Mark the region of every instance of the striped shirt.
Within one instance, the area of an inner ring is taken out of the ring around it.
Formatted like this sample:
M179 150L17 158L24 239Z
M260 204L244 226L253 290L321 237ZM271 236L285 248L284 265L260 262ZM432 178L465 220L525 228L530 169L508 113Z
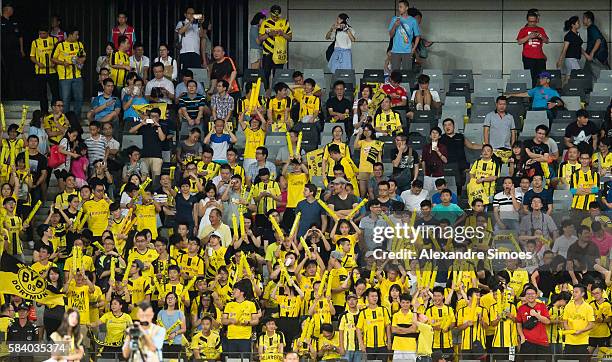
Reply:
M353 313L347 310L340 318L339 330L343 332L343 345L345 350L350 351L357 351L359 346L358 339L356 331L356 327L358 320L359 315L359 311Z
M580 195L575 192L572 203L572 208L580 210L589 210L589 203L596 201L599 183L599 174L595 171L589 169L586 173L581 170L578 170L573 173L570 185L570 189L586 188L592 191L586 195Z
M89 138L84 141L88 149L88 158L91 166L97 160L104 160L106 153L106 142L105 138L100 135L99 134L97 140L90 136Z
M207 106L206 100L204 96L197 94L191 98L188 94L184 94L179 100L179 108L186 108L186 111L190 118L195 119L198 115L199 107L203 107Z
M518 212L514 208L511 194L510 196L503 192L496 193L493 199L493 206L499 208L500 215L501 219L519 220ZM519 202L517 198L517 202Z

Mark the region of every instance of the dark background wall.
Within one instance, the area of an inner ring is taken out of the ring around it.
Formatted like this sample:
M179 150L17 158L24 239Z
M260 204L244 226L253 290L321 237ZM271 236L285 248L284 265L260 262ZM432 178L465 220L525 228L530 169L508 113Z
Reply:
M89 96L97 77L95 71L96 60L102 53L116 19L117 12L122 11L127 12L129 24L135 27L138 41L144 44L146 55L153 60L158 54L158 45L163 42L168 43L171 49L171 55L175 56L174 46L175 36L174 28L179 20L184 18L184 9L191 6L208 17L212 23L212 43L225 45L227 52L241 65L246 63L248 55L248 40L244 32L250 19L246 19L248 0L109 0L93 1L71 0L20 0L11 2L15 9L15 18L20 24L24 39L25 52L29 55L31 41L37 37L38 27L42 24L49 24L51 16L56 14L61 17L64 30L75 26L80 32L80 41L84 44L88 57L84 70L85 88L85 95ZM31 84L33 66L28 57L23 62L22 76L18 80ZM22 98L26 98L33 92L26 92Z

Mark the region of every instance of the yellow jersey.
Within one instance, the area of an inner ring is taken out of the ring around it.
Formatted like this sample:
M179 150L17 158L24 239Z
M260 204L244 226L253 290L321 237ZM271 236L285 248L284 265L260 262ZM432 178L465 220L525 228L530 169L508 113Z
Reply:
M119 344L123 342L124 337L126 329L132 324L132 319L129 314L125 313L121 313L117 318L112 312L108 312L100 317L100 322L106 325L106 329L107 331L105 339L105 343L110 344Z
M290 116L288 111L291 106L291 99L287 97L281 99L275 98L269 99L266 108L271 111L272 115L272 119L271 132L288 132L287 123L284 122L289 120ZM287 119L284 118L287 111Z
M269 193L274 196L279 196L281 193L279 183L270 179L267 183L259 182L253 185L251 194L253 198L254 198L260 195L260 193L265 191ZM257 203L257 214L264 214L272 209L276 209L277 205L277 201L270 196L263 196Z
M348 309L346 309L345 313L340 317L340 321L339 325L338 330L343 332L343 346L346 351L355 351L359 350L359 344L357 335L356 331L356 327L358 320L359 314L359 310L353 313Z
M494 176L498 176L500 171L497 163L492 160L484 160L480 159L475 161L470 170L470 175L474 175L476 179L489 177ZM487 197L483 202L485 205L489 203L488 197L495 195L495 191L496 181L486 181L481 184Z
M205 270L205 261L198 255L190 256L187 254L182 254L177 258L177 262L180 268L182 273L185 273L191 277L196 277L204 274Z
M201 359L210 360L219 360L223 351L222 348L221 339L219 333L215 331L211 331L209 335L205 335L201 332L199 332L192 337L191 344L191 349L199 351Z
M61 131L58 126L67 127L69 123L64 114L62 113L56 121L53 114L46 115L43 120L43 126L46 131L55 132ZM59 144L64 135L60 134L49 138L50 142L55 144ZM68 205L66 200L66 205L62 204L65 209Z
M68 66L60 64L56 65L58 75L60 80L73 79L81 78L81 71L80 66L76 63L75 58L87 56L83 45L81 42L72 42L64 41L57 44L52 57L60 61L72 63Z
M416 352L417 346L418 333L398 334L394 334L392 348L394 351L411 352ZM408 328L412 326L413 322L413 314L410 310L406 314L400 310L400 311L394 314L392 318L392 327L401 327Z
M386 326L390 325L391 323L389 312L386 308L378 306L374 309L368 307L360 311L358 319L357 328L362 331L365 346L369 348L375 348L386 347L387 343L387 339L392 336L387 336L386 330Z
M340 346L339 333L335 332L330 340L322 335L316 341L316 348L318 352L324 348L322 347L335 347L335 349L327 349L323 354L321 360L337 360L343 357L338 353L338 349Z
M155 249L148 249L143 253L140 252L135 248L129 251L127 263L128 269L136 259L142 261L146 268L141 271L143 276L148 277L154 277L154 270L153 265L154 261L158 259L159 255Z
M258 337L258 345L263 347L263 353L262 360L266 360L266 355L271 357L282 353L281 344L284 346L285 344L285 340L284 336L282 332L274 332L274 334L270 336L267 332Z
M20 234L23 230L21 217L17 216L7 215L4 218L4 228L7 230L9 239L8 240L8 247L7 251L13 256L22 255L23 253L23 247L20 238Z
M382 129L387 135L392 136L394 133L402 130L401 116L396 112L392 110L386 112L382 112L376 115L374 121L374 128L378 129Z
M581 170L577 170L572 176L569 189L586 188L590 190L599 186L599 173L594 170L588 170L586 173ZM597 200L597 193L591 192L586 195L582 195L574 194L572 202L572 209L588 211L590 203Z
M227 316L227 318L234 319L239 322L243 322L250 321L253 314L258 313L255 304L250 301L246 300L240 303L236 302L230 302L226 304L223 314ZM227 327L227 339L250 339L252 332L252 325L245 326L232 324Z
M301 119L307 116L311 116L317 114L320 110L320 98L314 95L303 95L302 99L299 102L300 106L299 113L299 118Z
M381 162L382 158L383 142L376 140L366 141L368 140L359 140L358 142L360 149L359 172L365 173L369 173L373 172L373 165L377 162Z
M605 300L601 303L597 303L594 299L590 304L594 312L595 319L602 319L604 320L612 316L612 307L609 301ZM611 334L609 325L605 322L598 322L596 321L592 330L590 330L589 336L595 338L609 338Z
M84 212L87 217L87 223L88 227L92 232L94 236L101 236L108 226L108 222L110 214L109 203L106 199L101 199L97 201L92 199L85 202L82 207Z
M125 84L126 76L129 71L125 69L118 69L111 67L110 70L110 76L114 83L116 87L123 87ZM112 53L110 57L110 65L116 65L129 66L130 64L129 55L119 50Z
M259 35L263 35L270 30L281 30L287 34L292 34L292 31L288 21L285 19L281 18L274 20L271 18L266 18L262 23L259 28ZM262 50L263 54L274 54L274 49L277 44L276 38L280 36L271 36L263 41L262 46ZM285 46L286 48L286 41Z
M137 219L136 223L138 232L147 229L151 232L153 240L156 240L158 235L157 222L157 215L158 215L155 204L144 205L136 204L135 214Z
M447 305L443 305L439 307L432 305L426 309L425 314L433 326L438 326L442 329L446 329L450 326L455 324L456 320L453 308ZM433 342L433 348L438 349L449 348L453 347L452 333L451 329L445 332L438 330L434 331Z
M44 75L56 74L55 64L51 60L52 54L55 47L57 43L57 38L50 36L44 39L38 38L32 41L31 46L30 57L35 57L36 61L44 65L41 67L37 64L35 64L35 74Z
M68 308L73 308L78 310L80 318L80 323L84 325L89 325L90 321L90 294L89 285L77 286L75 281L71 280L67 293L67 298L68 302L66 306Z
M255 131L248 127L244 129L245 137L245 149L243 155L244 159L255 159L256 149L259 147L264 145L266 133L265 131L261 129L261 128Z
M302 172L296 173L291 172L287 174L287 208L295 208L300 201L304 200L304 189L305 185L309 182L309 175Z
M575 163L570 163L570 161L564 161L559 165L558 172L558 176L562 181L565 184L569 185L571 182L571 180L573 173L581 168L581 164L577 161L573 162Z

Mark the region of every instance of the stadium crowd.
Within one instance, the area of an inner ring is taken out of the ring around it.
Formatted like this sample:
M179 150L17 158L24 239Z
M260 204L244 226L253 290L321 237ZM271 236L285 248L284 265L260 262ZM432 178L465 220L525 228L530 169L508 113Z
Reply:
M403 0L388 27L390 40L385 83L363 82L355 91L339 79L329 88L296 70L292 82L275 82L274 73L285 65L293 31L277 5L251 19L249 65L262 70L259 80L239 82L237 66L221 45L210 45L210 20L189 7L175 28L181 51L173 59L169 45L160 43L158 57L148 57L125 13L119 13L105 53L97 60L98 80L84 130L80 124L83 95L82 64L91 61L76 29L61 30L59 17L54 18L52 29L42 26L29 51L41 89L39 110L34 111L26 133L23 122L6 125L2 109L3 138L0 159L2 241L0 331L5 346L24 341L70 342L68 350L54 360L81 360L84 356L149 360L179 357L220 361L222 356L280 360L385 360L434 362L459 359L526 360L580 359L610 356L612 274L608 257L612 248L611 107L598 127L585 109L576 111L561 137L551 135L552 122L566 107L545 66L543 45L549 41L535 9L528 11L526 26L518 32L525 68L531 71L534 88L498 96L476 139L462 135L463 119L442 118L422 134L412 128L421 113L434 111L439 116L443 101L426 74L416 73L416 83L406 85L402 75L426 63L428 42L418 30L423 15ZM569 19L559 66L568 77L583 56L594 74L608 67L606 42L589 12ZM375 250L407 250L528 252L529 258L446 260L375 258ZM327 54L330 70L352 68L351 43L359 39L346 14L340 14L325 37L334 41ZM544 110L545 117L530 130L522 117L508 111L510 100L523 98L533 111ZM394 237L377 242L378 230L403 223L428 230L412 240ZM472 226L484 232L463 240L434 230ZM210 85L195 80L193 69L208 67ZM2 27L11 26L12 6L3 6ZM577 32L582 21L589 31L586 50ZM35 217L50 203L45 221L35 225ZM50 198L51 180L56 180L59 194Z

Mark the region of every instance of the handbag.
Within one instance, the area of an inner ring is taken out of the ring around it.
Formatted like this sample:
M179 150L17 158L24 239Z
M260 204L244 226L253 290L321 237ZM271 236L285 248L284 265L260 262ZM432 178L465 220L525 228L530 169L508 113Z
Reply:
M329 62L333 54L335 47L335 41L336 40L332 41L328 47L327 47L325 55L326 55L326 60Z
M48 159L48 167L52 168L52 169L57 167L66 162L66 155L60 152L60 150L59 145L53 145L50 147L50 151Z
M530 316L527 320L526 322L522 323L522 328L525 329L530 330L534 328L535 328L538 323L538 319L536 317L532 316Z

